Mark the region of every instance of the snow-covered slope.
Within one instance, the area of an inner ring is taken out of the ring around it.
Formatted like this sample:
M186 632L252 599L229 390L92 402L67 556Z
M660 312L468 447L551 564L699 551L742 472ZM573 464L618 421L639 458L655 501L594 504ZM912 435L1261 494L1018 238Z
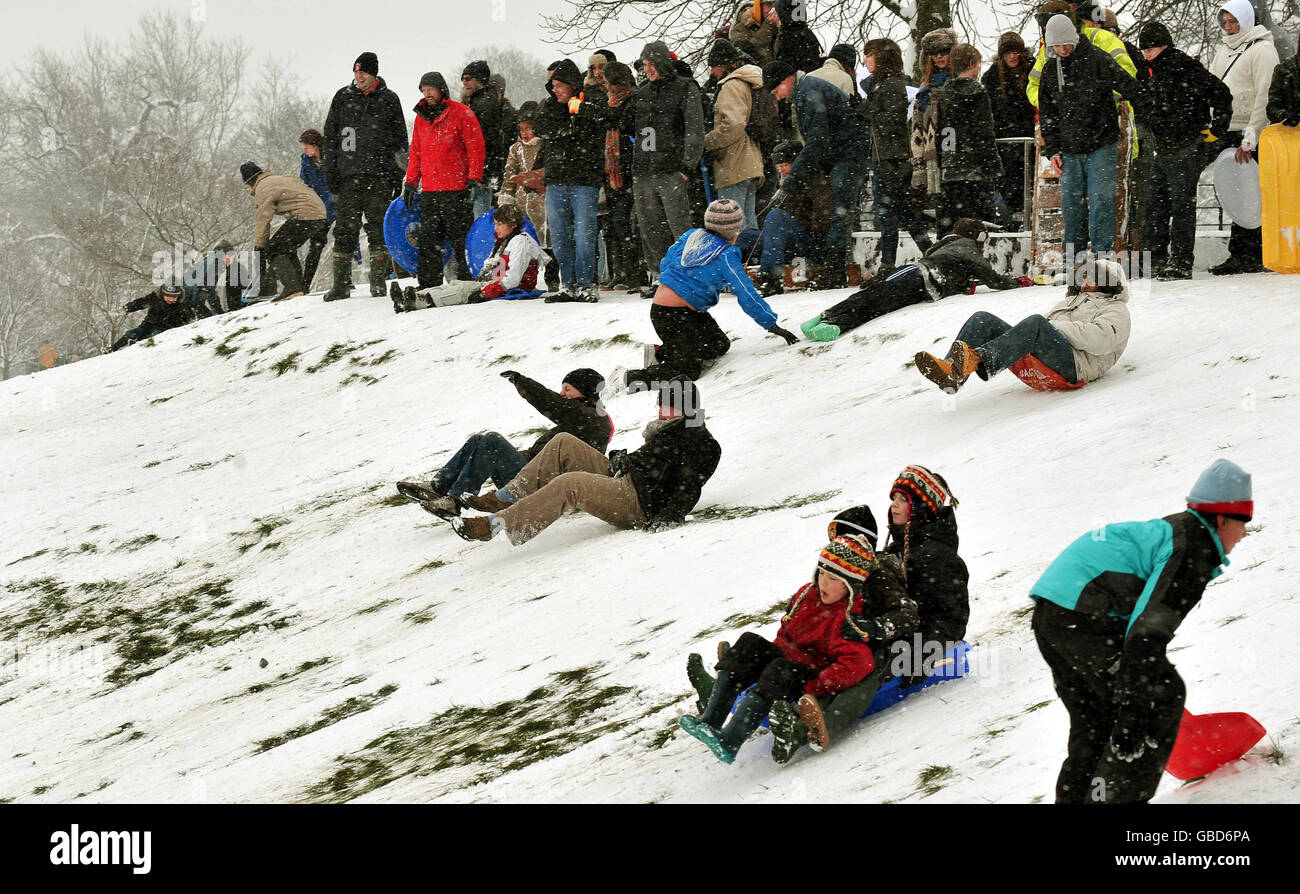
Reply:
M1036 394L1005 375L947 398L910 368L914 351L947 344L969 312L985 308L1013 320L1056 302L1059 287L962 296L885 317L830 345L787 346L759 330L728 297L715 315L738 341L700 388L723 458L693 523L665 533L619 532L585 515L566 518L525 546L466 543L416 506L394 499L393 481L433 470L472 432L490 427L525 442L543 422L497 373L513 368L556 386L571 367L635 365L651 332L645 302L608 293L598 306L510 302L394 315L386 298L324 304L315 295L202 322L112 355L0 384L3 478L0 703L0 797L21 801L768 801L803 800L1020 802L1051 799L1067 723L1029 629L1027 589L1051 558L1078 534L1104 523L1176 512L1197 473L1223 455L1254 473L1257 521L1173 643L1192 711L1249 710L1271 733L1247 760L1191 787L1165 779L1161 801L1296 801L1300 783L1296 760L1295 575L1297 391L1295 278L1267 275L1134 287L1131 348L1110 376L1073 394ZM766 734L750 741L729 769L676 729L676 717L693 706L684 659L748 628L772 634L780 605L810 574L832 512L868 500L882 517L893 475L911 461L942 471L960 499L961 550L971 569L974 676L935 688L869 720L822 756L805 751L784 768L770 761ZM617 447L636 448L654 399L642 393L611 400ZM773 302L790 329L842 295L784 295Z

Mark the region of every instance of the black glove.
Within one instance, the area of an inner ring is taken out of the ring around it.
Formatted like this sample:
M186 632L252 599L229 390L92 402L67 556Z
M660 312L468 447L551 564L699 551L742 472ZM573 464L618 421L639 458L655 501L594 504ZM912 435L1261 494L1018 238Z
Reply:
M343 183L343 178L338 173L328 173L326 176L327 187L330 193L335 194L340 193Z
M767 331L784 339L788 345L792 345L799 341L798 337L791 332L777 325L774 325Z
M1116 759L1126 763L1131 763L1142 757L1148 750L1157 748L1160 744L1146 729L1146 720L1150 713L1125 708L1119 714L1111 734L1109 746Z
M410 183L405 183L403 187L401 196L404 204L408 209L412 208L416 199L418 192L414 184Z
M512 384L516 384L519 379L523 378L522 374L512 370L507 370L499 374L504 378L505 378Z
M622 477L627 474L628 470L627 450L614 450L609 453L608 460L611 477L617 478Z

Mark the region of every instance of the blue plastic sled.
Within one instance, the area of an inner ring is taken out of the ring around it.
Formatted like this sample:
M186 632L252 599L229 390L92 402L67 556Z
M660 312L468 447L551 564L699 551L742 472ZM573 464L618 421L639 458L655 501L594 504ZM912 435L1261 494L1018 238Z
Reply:
M865 717L883 710L924 689L952 679L957 679L969 673L968 653L971 647L964 640L953 645L927 674L922 683L903 689L901 687L901 677L892 677L883 684L870 704L861 716ZM743 698L748 688L737 697L733 707L733 711ZM770 726L766 718L761 725Z
M392 202L385 213L383 229L385 242L394 261L405 270L413 274L418 271L419 261L418 243L420 219L419 204L408 209L400 196ZM469 262L475 275L480 271L495 244L493 225L495 209L491 209L472 223L467 235L466 248ZM444 266L450 262L453 250L450 240L444 240L443 260ZM525 218L523 230L537 240L537 234L532 222ZM529 292L518 295L508 295L503 297L536 297Z

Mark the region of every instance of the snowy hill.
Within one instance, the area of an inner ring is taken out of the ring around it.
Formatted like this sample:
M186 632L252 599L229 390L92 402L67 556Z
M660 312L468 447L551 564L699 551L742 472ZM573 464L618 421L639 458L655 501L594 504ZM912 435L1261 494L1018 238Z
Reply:
M508 302L394 315L386 298L323 304L317 295L200 322L116 354L1 383L3 475L0 707L0 799L19 801L831 801L1050 802L1068 723L1029 631L1027 587L1072 538L1103 523L1174 513L1200 470L1225 455L1254 474L1258 515L1228 568L1180 630L1173 647L1192 711L1249 710L1271 733L1246 760L1190 787L1166 777L1157 801L1296 801L1300 791L1298 673L1286 659L1297 626L1294 475L1300 415L1295 278L1266 275L1134 286L1130 350L1110 376L1073 394L1036 394L1006 374L948 399L910 368L914 351L947 345L967 315L982 308L1013 320L1055 303L1060 287L960 296L883 318L830 345L787 346L760 331L728 297L715 315L737 341L700 389L723 459L691 524L665 533L619 532L588 516L567 517L526 545L470 544L393 492L393 481L434 470L474 430L497 429L521 443L543 422L497 374L513 368L554 386L575 366L635 365L651 332L647 302L608 294L598 306ZM910 461L941 471L960 499L961 551L971 569L973 677L941 685L863 723L826 753L775 766L766 734L750 741L729 769L675 727L692 704L684 659L748 628L772 634L782 603L809 577L831 513L866 500L882 518L892 477ZM636 448L654 399L641 393L611 400L616 447ZM773 302L788 329L840 298L826 293L780 296Z

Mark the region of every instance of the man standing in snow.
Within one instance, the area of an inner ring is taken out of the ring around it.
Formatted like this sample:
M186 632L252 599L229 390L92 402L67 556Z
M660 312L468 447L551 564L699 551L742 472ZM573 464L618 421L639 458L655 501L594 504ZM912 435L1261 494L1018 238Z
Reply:
M499 91L489 85L492 76L487 61L477 60L466 65L462 73L462 101L473 113L479 123L485 150L485 165L481 182L471 183L472 216L475 220L492 207L493 194L502 174L506 145L503 136L504 107Z
M763 178L763 159L758 143L749 135L748 128L754 102L762 88L762 71L727 40L715 40L707 59L712 77L717 83L712 104L713 127L704 135L704 148L709 152L712 163L713 185L718 197L737 201L744 213L743 230L757 230L756 197Z
M401 191L403 166L408 150L407 132L400 101L379 75L378 57L372 52L363 52L353 64L353 82L335 93L325 124L322 154L328 190L338 198L333 251L334 285L325 296L326 301L349 298L352 290L351 266L364 216L370 255L370 295L383 296L391 262L383 236L383 218L389 204Z
M1035 604L1032 625L1039 649L1052 672L1054 685L1070 716L1069 751L1057 780L1056 803L1128 803L1148 801L1153 796L1178 734L1187 690L1165 651L1185 615L1199 602L1208 583L1220 575L1233 548L1247 535L1246 524L1253 518L1252 477L1235 464L1219 458L1199 477L1186 501L1188 510L1155 520L1108 525L1079 537L1054 561L1030 591Z

